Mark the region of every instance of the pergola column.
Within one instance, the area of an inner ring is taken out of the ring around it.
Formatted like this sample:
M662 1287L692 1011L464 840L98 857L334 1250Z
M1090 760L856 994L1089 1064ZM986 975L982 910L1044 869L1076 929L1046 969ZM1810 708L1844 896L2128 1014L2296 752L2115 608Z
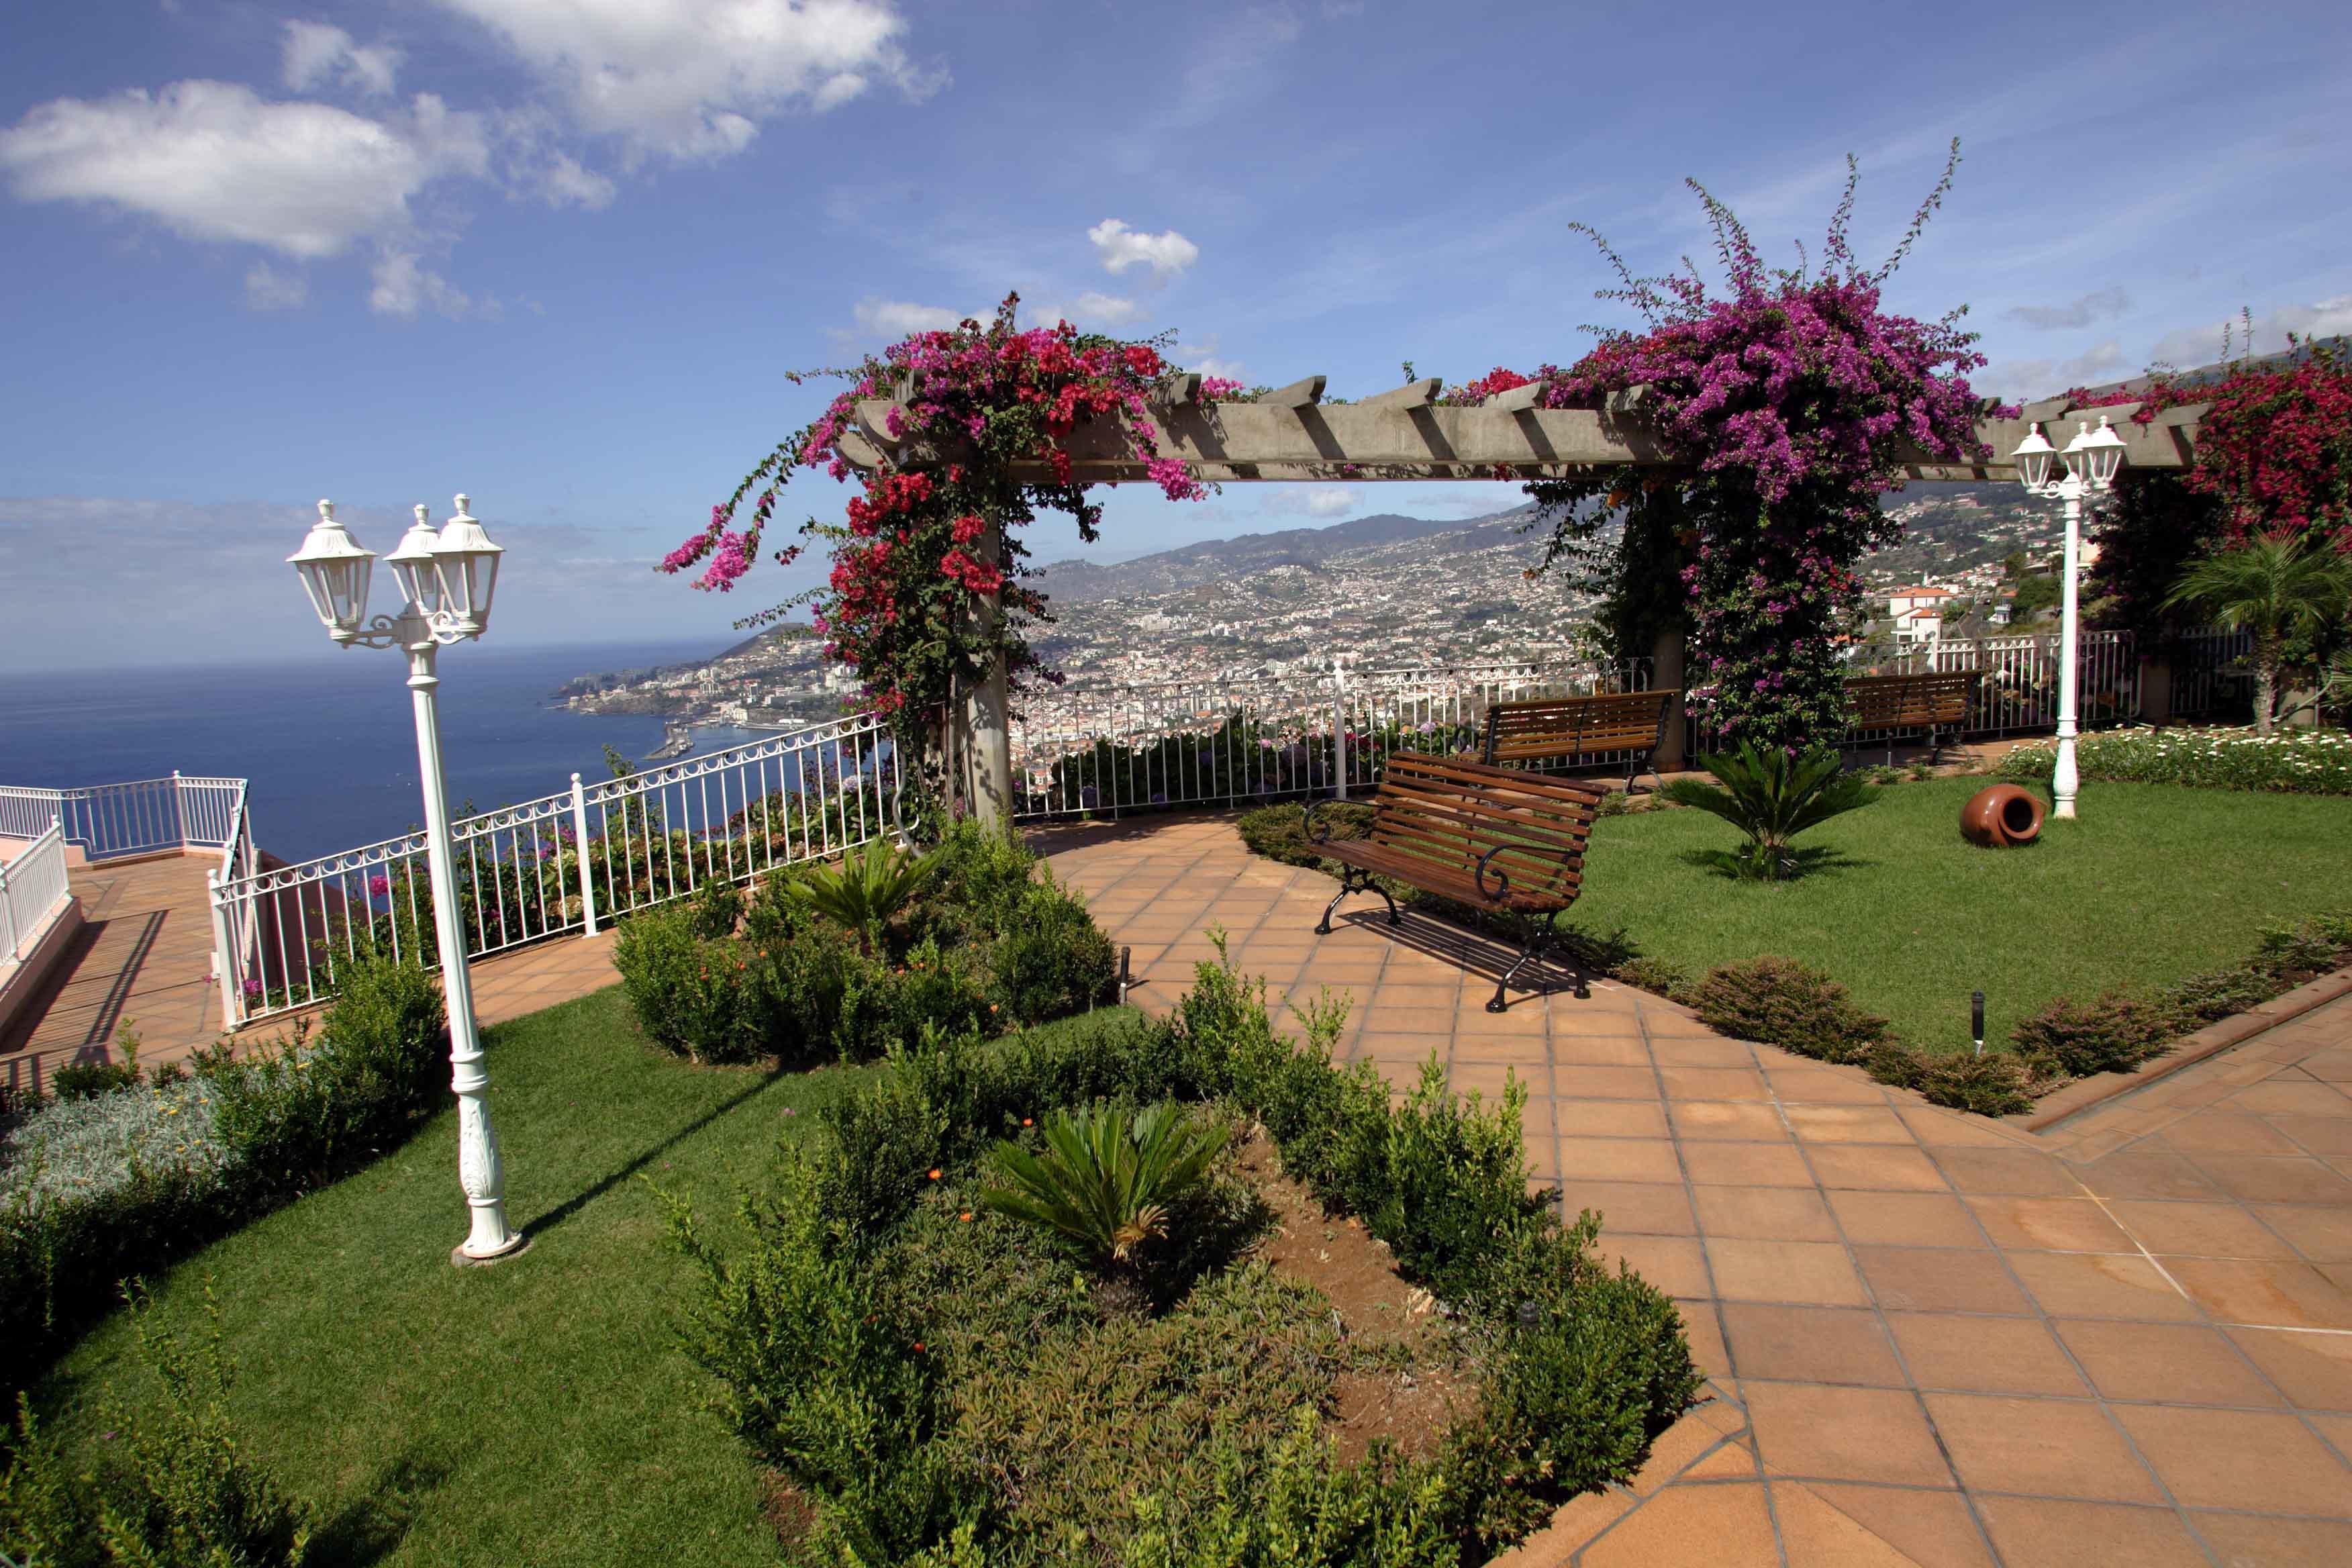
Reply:
M969 760L967 777L972 813L982 825L993 830L1010 832L1013 820L1013 774L1009 723L1009 677L1003 643L1001 594L981 595L977 614L985 644L992 650L986 677L967 689L960 719L964 731L962 753ZM982 566L1001 566L1003 556L1002 523L992 516L975 552Z
M1652 689L1674 689L1678 694L1669 701L1664 718L1664 734L1651 762L1659 772L1680 770L1687 766L1685 742L1685 634L1679 626L1659 632L1653 648Z

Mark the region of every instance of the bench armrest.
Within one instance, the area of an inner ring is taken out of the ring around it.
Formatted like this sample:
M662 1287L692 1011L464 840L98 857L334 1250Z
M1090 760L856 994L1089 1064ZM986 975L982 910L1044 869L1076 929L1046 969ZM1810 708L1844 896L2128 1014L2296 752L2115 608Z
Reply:
M1310 801L1302 807L1302 830L1308 843L1318 846L1329 843L1331 831L1328 823L1318 824L1315 814L1323 807L1334 803L1330 798Z
M1509 879L1507 872L1496 867L1490 871L1489 862L1506 848L1521 847L1509 845L1498 845L1486 850L1480 856L1475 868L1475 881L1480 895L1491 900L1498 901L1508 895ZM1494 890L1489 891L1486 885L1487 878L1491 873L1497 885Z

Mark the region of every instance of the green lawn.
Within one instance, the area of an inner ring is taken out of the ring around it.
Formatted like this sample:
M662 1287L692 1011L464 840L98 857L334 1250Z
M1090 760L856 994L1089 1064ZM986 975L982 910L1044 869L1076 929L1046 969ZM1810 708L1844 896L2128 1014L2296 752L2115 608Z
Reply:
M1646 810L1598 822L1573 923L1590 934L1622 930L1641 953L1677 962L1694 971L1771 952L1823 968L1923 1049L1955 1049L1968 1043L1970 991L1987 992L1989 1040L2003 1042L2015 1021L2057 994L2086 996L2106 986L2151 987L2245 957L2262 922L2352 907L2352 799L2198 790L2155 784L2086 784L2076 823L2049 822L2039 844L2021 849L1981 851L1959 838L1958 813L1984 778L1948 778L1886 787L1874 805L1826 824L1799 841L1837 852L1831 868L1780 885L1736 882L1684 858L1692 849L1733 847L1738 836L1718 818L1693 810Z
M158 1314L175 1329L200 1327L204 1279L213 1278L241 1377L231 1403L257 1449L291 1493L315 1503L332 1525L321 1562L417 1564L737 1564L779 1561L744 1450L704 1405L713 1386L677 1350L672 1327L688 1276L665 1242L657 1201L633 1177L640 1171L719 1219L819 1105L861 1076L845 1068L787 1076L694 1068L641 1044L616 988L489 1030L492 1103L508 1166L509 1215L533 1236L528 1254L491 1269L453 1269L447 1253L466 1231L452 1116L444 1113L385 1161L215 1244L160 1281ZM152 1388L119 1313L68 1356L38 1400L73 1407L59 1426L81 1444L95 1436L90 1394L110 1386L142 1400Z

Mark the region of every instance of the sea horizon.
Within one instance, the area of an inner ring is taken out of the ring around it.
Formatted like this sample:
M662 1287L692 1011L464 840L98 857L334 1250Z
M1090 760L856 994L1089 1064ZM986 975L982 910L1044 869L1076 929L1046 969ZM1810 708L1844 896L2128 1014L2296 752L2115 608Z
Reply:
M29 672L0 678L0 784L68 787L165 777L173 773L250 778L249 808L257 844L294 861L394 837L423 820L412 706L399 659L390 653L323 649L311 658L192 666L132 666ZM575 712L557 702L556 687L578 676L710 658L740 638L731 635L705 638L519 646L461 644L441 653L439 711L450 809L488 809L563 790L575 770L586 780L606 776L605 746L639 763L664 740L665 715ZM740 742L730 731L695 730L696 752Z

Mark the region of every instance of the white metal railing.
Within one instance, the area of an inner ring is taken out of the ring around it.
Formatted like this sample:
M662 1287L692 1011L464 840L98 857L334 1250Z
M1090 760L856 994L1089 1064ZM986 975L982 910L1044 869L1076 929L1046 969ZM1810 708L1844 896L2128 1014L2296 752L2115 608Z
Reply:
M1650 660L1604 668L1569 660L1354 669L1335 660L1324 667L1237 679L1067 686L1030 697L1011 724L1017 817L1033 820L1087 812L1242 804L1371 784L1391 752L1409 749L1447 752L1476 750L1486 707L1503 700L1648 688Z
M602 921L678 898L714 879L740 883L782 866L828 858L899 826L899 792L888 728L879 714L865 713L591 784L574 775L570 789L452 823L453 865L465 952L474 958L565 932L594 933ZM337 959L376 951L432 964L438 963L423 832L291 865L215 873L212 894L224 1026L230 1028L331 997Z
M2061 637L2052 633L1976 639L1948 639L1911 649L1874 667L1879 673L1982 672L1962 727L1963 735L1978 739L2053 729L2057 718ZM2128 631L2084 632L2079 637L2076 695L2079 723L2087 729L2129 721L2140 713L2140 672L2134 635Z
M67 900L70 889L62 823L54 817L47 829L32 837L25 848L0 863L0 980L11 974L34 950Z
M0 785L0 837L31 838L55 819L61 822L64 842L80 848L89 861L192 848L212 848L226 847L240 830L246 788L243 779L173 775L167 778L64 788Z

